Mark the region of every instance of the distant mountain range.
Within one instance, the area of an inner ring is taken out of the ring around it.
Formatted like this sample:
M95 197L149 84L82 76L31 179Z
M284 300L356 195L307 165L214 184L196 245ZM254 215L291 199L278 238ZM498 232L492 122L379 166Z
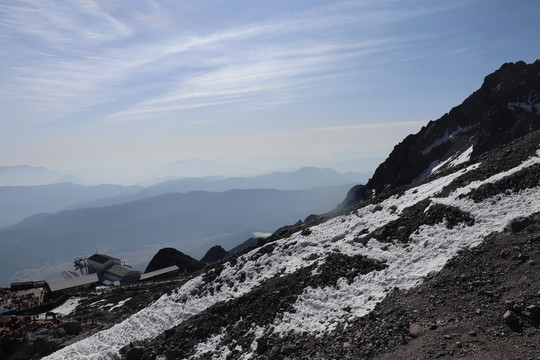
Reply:
M140 191L139 194L144 195L156 195L171 192L186 192L195 190L216 191L224 191L232 189L268 189L291 190L302 190L327 186L340 185L357 182L366 182L372 173L351 173L342 174L334 170L326 168L322 169L313 167L305 167L293 172L276 172L254 177L230 177L226 178L218 177L188 178L167 181L151 186Z
M50 170L43 167L37 167L26 165L18 165L14 166L0 166L0 186L27 186L44 185L62 182L82 183L82 181L73 176L56 171Z
M251 178L225 178L219 177L189 178L166 181L146 188L139 186L103 185L91 186L86 186L64 183L36 186L18 186L0 187L0 228L15 224L27 217L40 213L54 213L64 210L86 207L101 207L129 202L173 192L183 193L200 190L218 192L236 189L260 189L301 190L319 187L339 185L363 182L367 181L370 174L362 173L352 173L342 174L330 169L321 169L309 167L293 172L277 172Z
M148 258L160 248L168 246L174 247L191 256L200 259L210 247L219 244L228 250L248 238L255 232L271 232L286 223L292 223L312 213L326 212L335 208L352 185L344 185L306 190L291 190L287 191L267 189L233 190L221 192L194 191L186 193L169 193L130 202L100 207L82 208L51 214L38 214L28 218L13 226L0 230L0 246L2 250L2 260L0 264L0 283L8 283L16 272L29 268L40 269L33 272L26 272L27 276L43 276L47 263L51 264L57 261L71 262L74 257L92 253L97 249L114 255L145 251L149 254ZM12 279L19 279L20 274Z
M40 213L55 213L66 208L98 199L124 196L137 192L143 187L135 186L126 187L118 185L106 185L88 186L78 185L71 183L59 183L57 184L35 186L8 186L0 187L0 228L17 223L27 217Z

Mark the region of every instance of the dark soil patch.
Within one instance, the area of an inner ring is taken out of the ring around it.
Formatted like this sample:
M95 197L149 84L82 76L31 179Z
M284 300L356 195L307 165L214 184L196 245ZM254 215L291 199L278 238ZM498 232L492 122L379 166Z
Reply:
M484 200L506 192L507 191L517 192L524 189L538 187L540 183L540 163L526 168L510 176L503 178L497 182L484 184L468 194L460 196L470 198L476 202L480 202Z
M457 208L440 204L431 204L431 200L427 199L403 210L403 211L398 219L390 222L384 226L366 235L361 233L354 241L365 244L372 237L382 242L389 243L400 243L404 244L408 243L411 235L415 232L423 225L432 225L446 221L446 226L450 229L460 223L464 223L468 226L474 225L474 218L469 214Z

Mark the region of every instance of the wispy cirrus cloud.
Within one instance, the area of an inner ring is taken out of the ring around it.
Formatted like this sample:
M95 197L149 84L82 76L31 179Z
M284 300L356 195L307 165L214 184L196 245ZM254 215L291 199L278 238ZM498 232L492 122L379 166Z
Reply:
M160 113L198 107L219 105L225 103L241 102L245 103L255 99L262 100L266 105L270 101L275 105L301 100L307 95L311 96L314 89L325 86L331 87L336 79L342 79L359 72L352 64L396 44L390 39L382 39L358 44L337 44L314 45L293 49L288 47L284 49L271 46L261 49L252 50L241 59L235 55L233 59L221 57L210 60L208 64L202 63L207 69L189 75L185 78L180 78L170 91L136 105L131 108L109 116L107 120L116 121L133 119L142 116L151 116Z
M128 26L111 15L98 1L88 0L58 1L37 2L26 0L21 0L16 2L6 2L0 5L0 13L2 17L2 37L8 35L18 37L23 40L40 41L39 46L50 46L55 47L63 44L73 48L119 39L117 38L130 36L133 32Z
M284 17L268 17L244 24L233 24L226 27L193 29L189 32L176 29L160 3L155 1L143 1L149 12L145 15L95 0L36 2L22 1L0 5L0 13L4 20L0 28L0 38L10 44L9 50L3 49L0 73L5 80L0 90L4 98L14 98L12 104L43 115L41 120L56 119L105 103L116 102L118 110L105 117L106 121L127 121L146 118L168 112L236 103L250 103L250 108L257 108L255 102L260 100L261 106L275 106L317 95L314 89L341 88L337 80L347 78L353 67L372 62L369 57L391 51L394 46L405 46L399 36L364 35L363 31L390 22L436 10L420 8L399 12L369 3L358 10L357 3L343 2L307 10L298 9ZM147 33L140 23L158 28L157 33ZM357 37L342 36L349 31Z

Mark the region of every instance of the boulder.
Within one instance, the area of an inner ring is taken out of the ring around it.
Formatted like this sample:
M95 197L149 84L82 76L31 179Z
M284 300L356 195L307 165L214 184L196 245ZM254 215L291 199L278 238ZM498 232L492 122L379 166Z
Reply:
M268 339L264 337L256 340L257 344L256 352L259 356L260 355L264 353L268 350Z
M421 335L422 331L422 327L418 324L416 323L412 323L409 327L409 333L412 338L416 338Z
M517 316L513 311L509 310L508 310L504 313L503 318L504 320L507 325L514 325L518 323L519 322L519 318Z

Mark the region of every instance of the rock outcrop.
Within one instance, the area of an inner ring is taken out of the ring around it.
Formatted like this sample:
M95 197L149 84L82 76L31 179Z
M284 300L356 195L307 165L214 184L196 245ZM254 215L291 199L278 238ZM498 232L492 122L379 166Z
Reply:
M145 271L145 273L157 270L174 265L178 266L180 273L190 273L198 270L204 267L204 264L181 252L173 248L164 248L159 250L157 254L152 258Z
M204 256L200 261L204 263L213 263L223 259L230 255L229 254L229 253L220 246L216 245L208 250L206 254Z

